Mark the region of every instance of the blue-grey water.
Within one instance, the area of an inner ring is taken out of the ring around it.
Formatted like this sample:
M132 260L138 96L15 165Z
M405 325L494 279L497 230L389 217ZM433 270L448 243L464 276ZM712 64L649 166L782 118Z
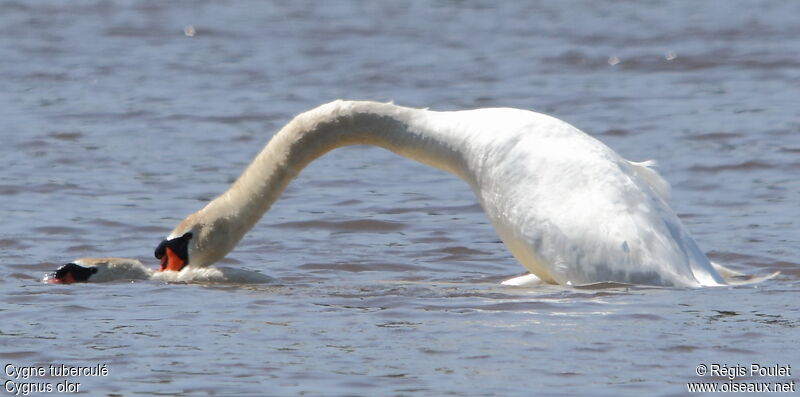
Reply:
M106 365L108 375L69 377L87 395L245 396L250 395L356 395L371 396L686 395L688 382L727 379L696 375L698 364L800 366L798 357L800 268L800 3L788 1L603 1L581 2L407 1L256 2L214 1L18 1L0 3L0 322L0 353L5 393L17 383L63 381L56 377L13 378L7 366ZM497 238L466 185L454 177L376 148L354 147L334 151L308 167L224 263L277 277L274 285L174 284L146 281L61 286L40 283L43 273L84 255L136 257L155 267L152 249L185 216L225 189L273 134L295 114L336 98L369 99L440 110L509 106L546 112L578 126L631 160L655 159L673 187L671 203L711 259L752 275L781 271L780 277L756 285L708 289L501 287L499 281L524 272ZM799 376L746 378L735 381L791 382Z

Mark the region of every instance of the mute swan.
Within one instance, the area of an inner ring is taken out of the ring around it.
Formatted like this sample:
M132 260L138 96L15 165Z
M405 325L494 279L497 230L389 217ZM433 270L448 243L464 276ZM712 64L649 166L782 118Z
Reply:
M471 187L502 241L531 275L518 278L516 284L524 284L536 279L555 284L575 285L609 281L636 284L689 287L726 285L725 279L696 244L668 204L668 184L646 163L629 162L599 141L563 121L543 114L518 109L500 108L439 112L374 102L337 100L296 116L274 136L227 191L184 219L155 250L155 257L161 260L160 270L181 270L185 266L206 267L226 256L278 198L290 181L310 162L337 147L360 144L375 145L458 176Z
M59 284L66 284L78 282L104 282L125 279L138 280L149 279L154 271L145 267L141 262L135 259L121 258L81 258L66 264L60 267L51 274L45 276L43 280L48 283Z
M249 284L274 282L274 279L261 273L240 269L208 267L204 268L188 267L179 272L168 271L158 272L143 265L139 260L128 258L80 258L62 266L52 273L45 276L42 281L53 284L68 284L80 282L106 282L122 280L154 280L168 282L209 282Z

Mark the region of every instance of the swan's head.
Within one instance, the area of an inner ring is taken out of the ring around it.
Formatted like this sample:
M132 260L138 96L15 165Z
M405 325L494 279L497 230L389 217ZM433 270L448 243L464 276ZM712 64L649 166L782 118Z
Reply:
M91 266L82 266L72 262L70 262L58 268L57 270L50 274L46 275L43 281L53 284L69 284L79 282L88 282L91 277L99 271L97 267Z
M156 258L160 260L160 271L179 271L186 266L199 267L207 267L224 257L238 242L237 236L244 233L232 234L231 220L225 217L211 217L202 211L190 215L176 227L170 235L157 246L154 253Z
M194 236L194 232L187 232L178 237L173 237L163 240L156 248L154 254L156 258L160 260L160 264L159 271L163 271L167 270L174 271L179 271L189 264L189 255L190 245Z
M45 276L43 281L53 284L68 284L82 282L103 282L126 279L144 279L148 278L152 271L144 266L141 262L135 259L125 258L82 258L61 266L55 271Z

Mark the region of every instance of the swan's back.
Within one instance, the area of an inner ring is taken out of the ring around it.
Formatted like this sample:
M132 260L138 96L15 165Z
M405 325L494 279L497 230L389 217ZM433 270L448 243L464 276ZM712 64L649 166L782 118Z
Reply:
M453 112L428 112L423 119L428 128L438 131L463 154L463 174L472 187L500 236L518 260L530 271L546 281L564 284L582 284L605 281L615 281L638 284L690 286L725 284L698 248L667 203L668 186L655 172L643 164L629 162L597 140L563 121L538 113L516 109L500 108Z

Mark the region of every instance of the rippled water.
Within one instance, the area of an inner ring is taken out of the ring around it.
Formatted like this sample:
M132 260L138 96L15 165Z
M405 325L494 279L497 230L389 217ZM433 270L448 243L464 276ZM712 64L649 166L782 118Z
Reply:
M0 360L3 365L107 365L109 376L71 378L91 395L660 395L682 395L700 363L793 365L798 368L800 265L800 117L798 110L800 3L794 2L498 2L448 1L412 2L52 1L35 3L7 1L0 6L0 221L0 319ZM500 287L499 281L524 272L499 241L466 186L458 179L375 148L353 147L334 151L309 167L223 264L263 272L279 279L269 285L129 283L59 286L38 283L43 273L81 256L128 256L156 265L151 251L179 220L225 189L273 133L298 112L339 97L387 101L442 110L495 106L523 107L555 115L592 134L631 160L656 159L673 187L673 205L710 258L750 274L783 273L779 277L755 286L711 289ZM55 378L32 378L27 381L56 382Z

